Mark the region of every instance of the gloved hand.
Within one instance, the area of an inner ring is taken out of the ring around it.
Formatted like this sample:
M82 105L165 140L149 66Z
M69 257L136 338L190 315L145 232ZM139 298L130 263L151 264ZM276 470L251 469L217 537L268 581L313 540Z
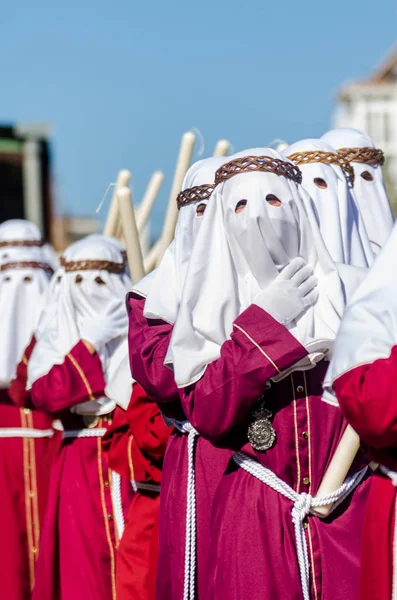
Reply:
M307 265L302 258L296 257L282 270L271 284L254 298L254 304L260 307L268 313L275 319L283 325L286 326L301 315L307 308L315 304L318 298L317 279L314 275L311 267Z
M124 303L117 300L112 300L105 308L103 313L95 317L85 319L79 328L80 338L89 342L95 349L98 353L107 343L122 335L126 335L128 331L128 317Z

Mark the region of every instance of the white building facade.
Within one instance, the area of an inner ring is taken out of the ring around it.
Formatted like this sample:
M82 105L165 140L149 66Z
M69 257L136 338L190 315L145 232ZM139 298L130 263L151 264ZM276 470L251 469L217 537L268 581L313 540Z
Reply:
M377 147L384 151L386 161L384 169L384 174L387 181L390 198L396 209L397 203L397 47L393 52L374 73L370 78L346 84L340 91L337 98L337 103L333 118L333 127L353 127L364 131L370 135Z

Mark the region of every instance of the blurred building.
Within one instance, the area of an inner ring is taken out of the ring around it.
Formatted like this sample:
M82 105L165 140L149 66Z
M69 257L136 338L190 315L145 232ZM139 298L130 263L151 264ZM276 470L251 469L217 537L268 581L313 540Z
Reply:
M367 78L345 84L338 93L336 109L333 118L333 127L351 127L363 130L369 134L377 146L384 151L386 159L384 169L384 174L390 198L396 212L397 204L397 46L372 74Z
M99 223L95 218L87 217L63 217L58 214L54 205L52 178L52 168L50 138L51 132L48 124L25 123L0 126L0 223L6 220L16 218L26 219L36 224L45 237L54 244L57 250L62 250L69 244L87 235L98 231Z

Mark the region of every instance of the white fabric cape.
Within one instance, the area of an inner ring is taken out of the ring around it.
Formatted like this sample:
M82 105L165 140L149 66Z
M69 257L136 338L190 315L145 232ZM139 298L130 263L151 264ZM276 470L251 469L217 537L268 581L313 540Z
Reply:
M324 400L338 402L332 393L332 386L334 381L343 374L360 365L369 364L378 359L388 357L393 346L397 345L397 280L395 276L397 269L397 226L395 225L389 240L379 254L367 277L356 291L348 305L335 344L334 355L327 372L324 384L325 391Z

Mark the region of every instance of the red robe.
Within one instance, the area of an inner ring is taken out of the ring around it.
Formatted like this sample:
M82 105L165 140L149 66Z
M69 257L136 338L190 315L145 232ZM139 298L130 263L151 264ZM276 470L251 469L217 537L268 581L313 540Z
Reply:
M160 411L155 402L148 398L144 391L138 384L134 384L131 400L127 410L116 409L113 423L103 440L104 449L107 453L110 467L129 480L134 480L139 488L131 504L123 535L117 553L117 600L154 600L157 556L158 515L160 499L159 486L160 486L162 465L170 430L165 424ZM144 484L153 486L159 491L139 489Z
M334 389L343 412L362 440L367 446L374 460L397 472L397 346L394 346L388 358L375 360L372 364L361 365L339 377L334 383ZM394 518L396 499L396 489L389 478L378 471L372 479L365 519L361 576L360 600L390 600L392 593L392 581Z
M26 600L30 598L34 580L35 566L44 511L46 504L52 442L51 437L36 438L28 437L0 437L0 479L1 483L0 504L0 539L4 541L0 546L0 597L9 600ZM0 428L6 433L12 428L44 430L52 431L52 419L42 413L29 409L29 395L25 391L27 364L35 343L34 338L25 352L23 359L17 369L17 379L13 381L8 391L4 389L0 391Z
M64 438L52 472L47 509L36 570L36 580L32 598L37 600L116 600L116 549L119 541L115 524L111 473L103 454L100 437ZM70 408L79 403L104 395L105 381L99 356L90 354L83 342L79 341L65 358L62 364L53 366L49 373L38 379L32 386L32 401L37 408L61 419L65 431L86 429L107 428L111 423L111 414L92 420L70 412ZM127 487L123 496L127 495L131 486Z
M240 451L271 471L297 493L315 495L346 426L339 409L322 401L322 383L328 364L324 361L308 371L295 371L275 384L271 379L294 365L307 354L306 350L289 331L258 306L252 304L236 318L230 338L223 343L220 358L208 364L203 376L194 384L180 390L182 403L189 420L202 436L216 444ZM219 482L212 505L211 530L206 578L207 586L199 600L225 598L232 600L244 600L264 598L274 600L302 600L302 589L297 557L297 545L291 513L292 501L232 462ZM309 565L310 597L314 600L354 600L358 594L363 520L369 483L367 479L325 520L309 514L304 523ZM272 415L271 421L276 434L275 444L265 452L255 450L248 440L248 429L255 420L255 413L261 398ZM362 467L358 460L351 471L356 472Z
M188 437L176 429L171 433L164 460L159 521L159 550L157 568L157 579L156 600L170 600L183 598L184 584L188 460ZM131 370L134 377L151 397L155 399L164 414L178 420L186 420L172 371L163 365L172 332L172 326L164 321L147 320L143 315L144 299L131 293L128 300L129 310L129 346ZM200 436L196 441L194 461L196 485L197 550L196 565L198 597L203 599L207 583L207 563L210 559L209 550L211 536L210 513L217 486L227 466L231 453L227 450L216 447Z

